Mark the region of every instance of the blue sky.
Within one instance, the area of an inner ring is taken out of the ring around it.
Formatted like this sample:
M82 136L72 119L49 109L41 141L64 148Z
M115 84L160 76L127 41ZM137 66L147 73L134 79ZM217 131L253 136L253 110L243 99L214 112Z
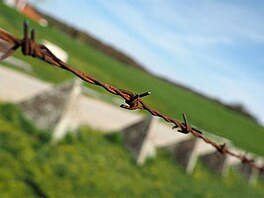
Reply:
M38 1L31 0L31 2L40 9L94 35L105 42L112 45L128 54L152 72L188 86L200 92L229 103L241 103L264 124L264 108L263 104L264 98L263 88L264 70L264 1L242 1L228 1L204 0L199 1L161 0L45 0Z

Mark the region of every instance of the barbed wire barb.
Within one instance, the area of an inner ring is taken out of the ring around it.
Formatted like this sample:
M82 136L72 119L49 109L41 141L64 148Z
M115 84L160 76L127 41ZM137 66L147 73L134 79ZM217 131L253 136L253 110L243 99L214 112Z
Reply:
M44 61L61 69L67 70L87 82L95 85L100 86L110 93L116 95L118 95L124 99L125 103L119 106L123 108L129 110L133 110L140 109L148 111L152 115L161 118L167 122L174 124L173 129L178 127L177 131L186 134L191 133L194 137L202 139L205 143L209 144L215 148L218 152L224 155L229 155L238 159L243 163L249 165L260 172L264 172L264 164L260 165L262 166L256 164L254 159L250 159L243 154L236 153L227 148L226 144L218 144L205 136L202 133L199 129L193 127L188 123L186 114L182 114L183 118L183 122L169 117L160 113L160 112L147 106L141 98L148 96L151 92L147 92L140 94L135 94L131 92L106 84L87 74L72 67L61 60L52 53L45 45L37 44L35 41L35 30L31 30L29 39L29 26L28 22L24 22L24 39L19 39L4 30L0 29L0 38L9 44L12 44L12 47L5 52L1 57L0 55L0 61L6 58L11 55L20 47L23 54L27 56L35 57Z

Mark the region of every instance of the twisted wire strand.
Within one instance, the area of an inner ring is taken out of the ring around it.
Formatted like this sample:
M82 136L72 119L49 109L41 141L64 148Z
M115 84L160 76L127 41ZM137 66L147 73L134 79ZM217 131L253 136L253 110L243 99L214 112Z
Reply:
M26 56L30 56L38 58L45 62L55 66L62 69L67 70L87 82L95 85L100 86L110 93L121 97L125 100L125 104L119 106L128 110L133 110L140 109L148 111L152 115L161 118L167 122L174 124L174 128L179 128L179 132L186 134L191 133L194 137L202 139L205 143L209 144L215 148L218 152L224 155L229 155L234 157L241 161L242 163L247 164L260 172L264 172L264 164L258 165L254 160L249 158L243 154L234 152L227 148L225 144L218 144L212 140L203 135L201 131L195 128L188 124L187 119L185 114L183 114L183 118L184 122L177 120L162 114L158 111L149 107L141 98L146 96L150 94L150 91L142 94L135 94L131 92L112 86L100 81L93 77L79 70L72 67L61 60L52 53L46 46L37 44L35 41L35 32L33 29L30 33L30 39L29 36L29 32L28 23L24 22L24 39L19 39L4 30L0 29L0 38L6 42L13 45L9 50L0 57L0 61L6 58L11 55L21 46L22 53Z

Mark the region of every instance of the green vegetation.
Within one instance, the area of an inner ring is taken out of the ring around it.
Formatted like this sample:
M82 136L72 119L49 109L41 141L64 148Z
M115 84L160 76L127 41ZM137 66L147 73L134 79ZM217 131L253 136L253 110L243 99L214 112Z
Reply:
M69 55L69 64L109 84L138 93L146 91L151 91L152 95L146 98L146 102L151 106L168 115L179 119L182 112L187 114L190 122L201 129L212 132L218 135L226 137L233 141L235 145L242 148L264 156L264 149L261 141L264 137L264 129L249 119L235 112L229 110L211 101L205 99L185 90L171 85L161 80L155 78L147 74L125 65L111 58L82 43L74 41L73 39L58 31L49 27L45 28L41 27L33 21L30 25L37 30L37 40L46 39L56 44L66 50ZM57 83L74 76L66 71L59 70L31 57L24 57L19 50L15 56L27 61L33 66L33 70L32 75L47 81ZM22 36L22 22L26 18L15 10L8 8L0 3L0 27L12 33L17 36ZM104 91L103 89L90 85L86 85L100 91Z
M68 135L57 144L51 144L49 133L35 128L22 116L20 112L15 106L8 104L0 104L0 187L1 197L115 197L222 197L264 197L264 191L263 184L259 183L255 186L249 186L246 181L236 174L232 174L225 178L219 176L212 173L201 166L197 167L193 175L187 175L166 152L159 152L157 158L150 160L142 167L137 166L127 150L123 147L121 139L115 135L106 137L99 133L83 127L76 136Z

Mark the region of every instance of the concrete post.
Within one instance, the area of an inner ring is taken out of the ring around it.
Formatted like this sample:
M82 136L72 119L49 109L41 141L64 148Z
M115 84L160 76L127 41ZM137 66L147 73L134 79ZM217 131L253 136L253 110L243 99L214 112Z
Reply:
M188 169L192 155L194 151L195 145L197 140L195 138L192 138L179 142L175 145L174 152L173 152L175 157L179 164L183 166L187 171Z
M152 122L152 117L148 117L144 119L127 127L124 129L122 131L124 142L126 148L131 151L136 160L138 165L142 165L145 161L147 157L152 157L156 154L155 149L151 135L150 131Z
M200 155L200 160L201 160L203 164L212 170L222 175L224 171L224 166L226 158L226 155L224 155L218 152L219 151L214 151L216 152L209 153L205 155L201 156Z
M30 98L23 101L18 104L24 113L26 117L32 121L39 128L48 130L52 131L52 135L55 140L62 138L66 132L70 131L74 131L80 125L77 118L79 106L79 102L81 90L81 84L79 80L74 81L68 81L64 83L42 92Z

